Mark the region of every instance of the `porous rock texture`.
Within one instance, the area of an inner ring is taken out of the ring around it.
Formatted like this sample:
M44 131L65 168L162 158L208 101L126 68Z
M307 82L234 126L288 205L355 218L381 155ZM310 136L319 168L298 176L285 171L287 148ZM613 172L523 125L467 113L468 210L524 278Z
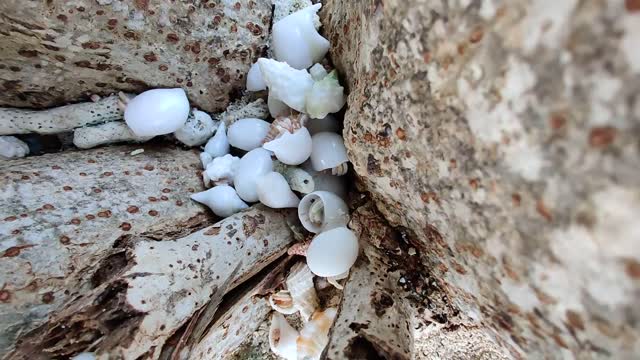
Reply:
M110 147L96 150L58 153L3 162L0 166L0 266L0 354L9 350L16 337L27 332L38 325L70 298L83 294L101 282L101 277L111 274L108 268L101 272L96 270L117 244L132 236L144 235L151 238L170 239L211 223L213 219L202 206L190 200L191 193L203 190L199 174L200 162L195 152L169 148L156 148L146 144L144 153L134 156L129 153L138 147ZM119 267L116 261L111 269Z
M330 55L349 91L343 136L355 171L390 225L401 228L458 315L448 321L494 340L514 358L631 358L640 352L639 302L640 298L640 158L638 143L640 112L640 40L640 2L631 0L507 1L345 1L327 0L321 12L324 34L331 42ZM429 340L454 341L456 337L438 332Z
M0 90L0 106L43 108L84 100L91 94L107 95L117 91L138 93L150 88L165 87L181 87L186 90L192 105L206 111L220 111L244 88L245 78L251 64L265 52L272 13L271 4L269 0L204 0L167 2L143 0L84 0L68 1L60 0L38 1L7 0L0 3Z

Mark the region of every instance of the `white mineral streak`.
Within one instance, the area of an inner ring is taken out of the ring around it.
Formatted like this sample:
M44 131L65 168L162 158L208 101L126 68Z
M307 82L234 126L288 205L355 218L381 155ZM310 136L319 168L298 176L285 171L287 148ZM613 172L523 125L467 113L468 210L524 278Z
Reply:
M65 132L80 127L123 119L123 114L118 105L118 95L113 95L94 102L87 102L70 105L44 110L31 110L11 108L0 108L0 135L24 134L29 133L49 134Z
M88 126L75 129L73 133L73 142L76 147L83 149L87 149L103 145L121 142L144 142L150 140L154 136L148 136L142 137L135 135L125 123L121 121L115 121L93 126Z
M24 157L29 154L29 148L27 144L21 140L13 136L0 136L0 157L9 158L19 158Z

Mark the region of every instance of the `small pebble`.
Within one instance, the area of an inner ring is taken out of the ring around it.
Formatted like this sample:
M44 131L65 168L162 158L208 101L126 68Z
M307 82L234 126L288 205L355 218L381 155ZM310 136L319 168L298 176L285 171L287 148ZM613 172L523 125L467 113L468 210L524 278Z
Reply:
M134 156L140 154L144 152L144 149L137 149L133 151L129 154L132 156Z
M416 254L416 250L412 247L408 249L408 253L411 257L412 256Z

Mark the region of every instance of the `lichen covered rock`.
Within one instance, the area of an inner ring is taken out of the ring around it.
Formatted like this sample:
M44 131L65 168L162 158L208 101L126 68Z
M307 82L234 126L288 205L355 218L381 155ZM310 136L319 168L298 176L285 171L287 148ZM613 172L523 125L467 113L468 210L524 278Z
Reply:
M423 265L433 270L459 314L459 322L495 339L515 357L539 358L564 356L632 358L640 347L637 323L633 320L639 316L640 234L640 157L638 146L640 103L638 96L638 40L634 36L640 25L640 13L635 1L485 1L424 2L336 1L327 1L320 13L326 36L332 42L331 57L350 91L343 135L357 176L377 201L378 208L393 225L407 228L412 234L407 237L421 256Z
M3 50L0 56L0 106L31 107L39 108L61 105L71 101L79 101L94 93L105 95L118 91L139 93L150 88L165 87L180 87L186 90L192 105L209 112L223 110L231 99L244 88L245 78L251 64L266 50L268 30L272 14L270 0L259 0L176 2L157 2L145 0L128 1L120 0L106 1L82 0L70 2L61 0L29 2L11 0L0 3L0 46Z

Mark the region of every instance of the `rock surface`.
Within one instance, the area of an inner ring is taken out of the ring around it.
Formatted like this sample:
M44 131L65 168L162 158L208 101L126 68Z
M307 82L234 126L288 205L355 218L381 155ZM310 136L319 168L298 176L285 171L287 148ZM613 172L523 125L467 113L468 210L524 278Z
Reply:
M4 199L0 211L0 272L1 276L0 303L0 355L9 350L16 336L26 333L42 322L71 297L87 292L103 274L95 271L105 256L110 255L114 245L130 237L143 234L152 238L167 239L209 224L214 218L201 206L189 199L190 194L203 189L199 174L199 159L196 152L145 145L144 153L134 156L129 153L138 147L109 147L104 149L59 153L1 162L0 167L0 199Z
M272 14L271 2L267 0L231 0L175 2L167 3L144 0L126 1L122 0L32 1L7 0L0 3L0 46L3 50L0 54L0 106L30 107L37 108L57 106L70 102L85 100L92 94L107 95L116 91L138 92L157 87L183 87L187 92L192 105L209 112L223 110L231 99L243 90L247 73L251 64L266 51L268 31Z
M351 1L327 1L321 12L324 34L332 43L330 54L350 92L343 133L356 173L392 225L406 228L408 241L419 251L423 265L431 270L459 314L448 322L462 324L495 340L515 358L631 358L640 351L639 325L640 275L640 161L638 142L640 114L639 84L640 8L637 1L451 1L447 2Z

